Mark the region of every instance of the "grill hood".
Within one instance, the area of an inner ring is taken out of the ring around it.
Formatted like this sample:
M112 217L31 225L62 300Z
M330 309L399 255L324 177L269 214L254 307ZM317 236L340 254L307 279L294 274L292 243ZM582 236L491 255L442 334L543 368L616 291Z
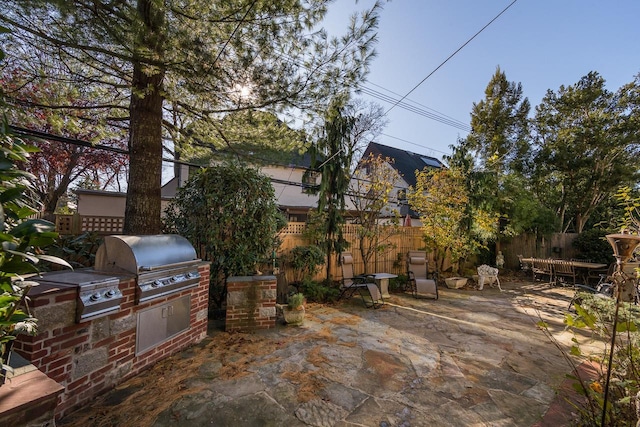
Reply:
M94 270L98 271L111 272L127 272L135 274L158 269L176 268L184 264L192 264L199 260L193 247L188 240L178 235L165 234L167 235L144 235L140 236L130 235L119 235L105 236L103 244L97 250Z

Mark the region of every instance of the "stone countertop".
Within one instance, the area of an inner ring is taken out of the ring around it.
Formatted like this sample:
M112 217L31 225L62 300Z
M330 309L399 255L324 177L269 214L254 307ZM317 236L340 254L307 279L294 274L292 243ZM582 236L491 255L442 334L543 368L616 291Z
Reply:
M41 416L43 411L51 411L51 417L55 408L58 395L63 392L64 387L51 379L17 354L12 353L12 359L10 364L14 367L14 374L8 374L5 384L0 387L0 425L9 425L4 421L22 420L27 421L33 417Z

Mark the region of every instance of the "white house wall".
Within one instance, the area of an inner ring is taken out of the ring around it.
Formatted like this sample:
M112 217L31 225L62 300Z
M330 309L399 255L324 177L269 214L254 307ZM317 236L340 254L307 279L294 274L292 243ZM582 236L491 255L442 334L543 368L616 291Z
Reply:
M77 204L77 213L82 216L125 217L126 193L117 193L98 191L85 192L88 190L77 190L78 199ZM171 200L161 199L161 206L163 213Z
M304 193L301 184L304 170L296 167L287 168L281 167L267 166L260 169L261 173L269 177L279 181L290 182L294 184L288 184L272 181L275 195L278 205L285 207L289 206L299 208L312 208L317 206L318 196Z
M118 193L97 192L94 194L89 194L81 192L77 192L78 198L77 206L78 214L82 216L97 216L120 217L124 217L126 198L126 194Z
M386 162L384 163L385 167L391 171L395 176L392 189L389 195L389 203L382 209L381 214L385 217L395 210L400 211L400 203L407 203L406 200L402 202L398 200L398 193L403 190L405 194L410 185L407 183L393 166ZM368 179L368 176L364 174L363 170L357 170L352 177L350 187L350 189L357 189L358 187L357 180L360 173L363 173L360 177L360 179ZM348 205L348 209L355 209L355 204L351 201L351 197L348 197L346 201ZM364 189L361 185L361 190L365 190Z

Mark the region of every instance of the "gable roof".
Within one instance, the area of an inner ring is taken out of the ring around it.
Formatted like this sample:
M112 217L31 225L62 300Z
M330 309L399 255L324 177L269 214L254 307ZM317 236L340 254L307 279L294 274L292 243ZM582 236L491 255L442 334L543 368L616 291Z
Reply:
M441 161L433 157L419 154L383 145L375 142L371 142L365 151L362 158L368 157L370 153L374 155L380 155L384 157L388 157L394 160L393 166L401 175L404 180L410 185L415 186L416 182L416 178L415 174L416 170L422 170L426 167L437 168L444 168L445 166Z

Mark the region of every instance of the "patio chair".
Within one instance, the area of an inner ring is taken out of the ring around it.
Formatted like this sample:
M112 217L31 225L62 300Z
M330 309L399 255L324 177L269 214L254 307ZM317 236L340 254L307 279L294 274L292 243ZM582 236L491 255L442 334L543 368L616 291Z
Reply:
M502 291L498 277L498 269L485 264L483 264L477 268L478 278L478 290L483 290L484 284L488 283L492 288L494 283L497 283L498 288L502 293Z
M612 262L608 267L601 269L589 269L586 276L586 279L584 284L589 286L594 285L594 287L610 279L617 266L616 262Z
M553 265L554 269L554 276L556 285L565 286L570 279L572 287L576 285L576 281L577 275L575 266L571 262L562 260L556 260Z
M590 293L602 298L612 298L614 293L615 288L613 283L605 281L603 281L594 287L578 284L574 286L575 292L572 298L569 303L568 310L570 310L575 303L579 303L581 299L580 293ZM611 280L611 277L607 278Z
M408 281L409 287L414 297L429 296L435 297L436 301L439 298L437 282L437 277L434 273L430 279L428 272L428 265L426 257L426 252L422 251L408 251L407 262Z
M366 287L367 283L366 282L367 277L363 275L354 275L353 268L353 255L349 252L341 252L340 259L342 271L342 277L340 287L341 292L338 298L339 299L345 296L351 297L359 288Z
M534 281L542 280L543 278L547 278L549 283L555 283L554 274L554 265L552 260L548 259L534 259L532 264L532 268L533 276Z
M358 290L363 300L365 307L377 309L384 305L385 303L379 288L375 283L366 283L364 287L358 287Z
M520 268L523 272L527 272L531 270L531 267L529 263L524 261L524 259L523 255L518 255L519 262L520 264Z

